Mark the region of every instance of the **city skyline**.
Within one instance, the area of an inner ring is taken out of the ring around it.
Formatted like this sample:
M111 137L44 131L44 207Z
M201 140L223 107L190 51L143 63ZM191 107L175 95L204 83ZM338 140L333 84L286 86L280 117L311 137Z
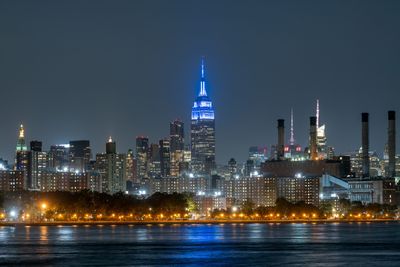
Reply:
M0 155L0 159L7 160L11 165L15 157L15 151L24 151L28 150L27 144L30 142L40 142L41 146L47 140L27 138L26 139L25 132L26 127L21 123L19 126L16 136L16 150L14 149L13 154L10 159ZM295 127L294 124L293 109L291 109L290 122L289 128L283 127L285 139L284 140L285 152L292 146L304 149L310 144L307 143L301 143L297 142L297 136L294 132ZM137 138L143 138L147 139L148 145L156 144L164 140L169 140L172 136L167 135L162 138L160 138L153 140L149 139L148 135L135 136L135 145L127 147L121 149L120 146L118 151L122 153L127 153L137 148ZM251 148L257 147L261 149L267 149L267 157L274 158L272 155L274 149L278 142L271 141L271 143L267 146L258 144L256 145L250 145L246 151L244 151L245 159L242 163L244 163L249 157L249 153ZM315 119L318 131L316 138L322 138L322 144L326 145L325 124L319 125L318 128L319 118L319 101L317 98L316 114ZM46 147L50 149L53 146L64 146L69 148L70 142L93 141L89 138L85 138L81 139L73 139L65 140L64 142L49 144L42 149L47 150ZM112 141L112 142L117 143L114 137L110 135L103 140L103 147L100 151L92 150L93 155L105 152L104 145ZM342 152L334 151L335 155L348 155L362 150L360 138L360 146L352 150L350 149ZM383 157L385 147L380 151L376 151L372 149L368 150L375 153L381 157ZM177 119L170 122L169 126L175 123L185 123L181 120ZM191 145L190 137L189 140L186 141L181 145L186 146ZM217 164L225 165L229 162L217 162ZM333 144L329 143L329 147L335 148ZM278 119L278 121L286 121L286 119ZM362 127L359 122L360 133ZM387 136L386 138L385 146L387 146ZM302 149L296 152L304 152ZM231 156L229 159L236 158ZM278 137L277 135L275 141L277 141ZM394 111L386 111L389 112L396 112ZM395 153L397 154L397 147ZM363 115L364 113L358 114ZM188 135L190 136L190 131Z
M105 140L112 134L121 149L134 148L135 136L146 135L153 143L168 135L168 124L177 117L189 125L191 102L197 92L199 57L206 56L209 86L208 90L217 108L216 163L225 164L232 156L239 162L245 161L249 147L255 145L271 145L276 143L275 121L279 118L289 121L291 107L294 111L296 142L305 146L308 138L308 117L315 114L315 99L320 99L321 111L321 122L327 125L328 144L334 146L337 152L349 152L361 147L359 117L361 112L369 112L371 117L371 149L382 155L386 140L386 111L396 110L400 84L396 76L399 59L398 47L400 42L397 32L399 3L371 3L361 6L350 2L345 10L338 4L323 5L316 2L309 6L291 2L296 11L286 4L255 2L244 7L237 3L230 3L228 10L223 3L203 2L204 11L199 13L191 3L160 3L155 9L145 3L99 3L91 10L91 2L49 3L42 5L21 1L17 3L0 3L1 21L0 32L5 38L0 46L4 59L0 62L2 101L0 112L4 114L0 136L0 156L10 160L14 159L15 137L19 122L24 123L28 140L42 140L44 147L73 140L90 139L94 153L102 151ZM73 11L74 20L66 10ZM225 20L219 19L222 12ZM184 132L188 137L189 127Z
M206 90L206 75L205 58L201 56L200 73L200 82L197 90L198 92L191 111L191 122L189 132L190 140L185 141L185 135L184 122L178 118L170 122L170 136L155 140L150 140L146 135L136 136L136 146L121 149L120 152L129 154L134 149L138 150L138 139L147 139L146 152L151 151L150 146L154 145L159 146L160 151L163 150L163 146L167 145L166 155L168 158L168 166L161 162L161 173L164 175L170 174L170 168L174 169L173 174L178 174L179 165L183 160L184 147L191 148L191 158L193 170L200 171L210 170L215 168L215 164L226 165L227 162L216 162L215 145L215 116L214 105ZM278 129L281 128L278 138L277 143L271 142L269 146L261 145L253 145L249 146L247 159L252 159L251 153L253 148L263 149L266 159L283 158L287 155L295 160L302 160L303 154L308 149L312 149L309 143L299 144L296 140L293 107L290 110L290 129L285 128L284 123L285 119L278 119ZM335 153L335 147L331 144L327 143L326 130L326 123L320 121L320 101L316 98L315 113L310 119L314 118L315 128L315 138L318 144L318 155L311 156L317 158L324 159L332 157ZM24 127L22 122L19 127L18 134L17 143L15 152L24 151L28 151ZM89 145L90 139L89 138L82 140L71 140L56 144L49 145L50 150L54 147L60 146L69 148L70 144L76 142L86 142L87 146L94 155L104 153L104 150L96 151ZM358 148L344 152L336 152L336 155L350 155L358 152ZM106 146L111 142L116 146L116 142L110 134ZM43 140L32 139L27 141L35 143L39 142L42 148ZM0 159L12 161L4 157ZM369 149L370 152L376 153L376 151ZM387 112L394 114L395 110ZM140 151L135 156L140 157ZM397 122L393 121L395 128ZM361 114L363 119L364 121L364 113ZM229 157L230 161L235 157ZM199 149L195 144L199 144ZM387 144L385 142L385 151Z
M397 137L400 93L400 1L356 0L346 1L292 0L73 0L2 0L0 4L0 232L0 265L103 266L173 266L178 265L275 266L363 266L396 266L400 261L400 150Z

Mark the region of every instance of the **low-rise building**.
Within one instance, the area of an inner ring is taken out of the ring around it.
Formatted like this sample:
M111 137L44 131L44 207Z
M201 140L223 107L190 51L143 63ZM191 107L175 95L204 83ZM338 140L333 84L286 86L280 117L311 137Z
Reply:
M389 204L396 204L396 186L394 178L370 179L362 179L357 178L348 180L349 186L349 196L351 201L360 201L366 204L370 203Z
M226 209L227 207L226 202L226 198L222 196L209 196L201 194L194 196L194 201L196 204L198 211L198 213L202 216L209 216L212 211L216 209Z
M6 170L0 170L0 191L15 192L21 191L26 189L26 181L24 171Z
M46 172L42 174L40 183L41 185L41 191L45 192L54 191L62 191L77 192L83 190L88 190L93 191L102 192L101 183L101 176L97 173L86 173L64 172Z
M319 205L320 183L320 177L306 177L299 173L294 177L266 177L266 186L267 190L266 197L266 206L275 206L276 198L284 198L291 202L303 201L308 204L311 204L317 206Z

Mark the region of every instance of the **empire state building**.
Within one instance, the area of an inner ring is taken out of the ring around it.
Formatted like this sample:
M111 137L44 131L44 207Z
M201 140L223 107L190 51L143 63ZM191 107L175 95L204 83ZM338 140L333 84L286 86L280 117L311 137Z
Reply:
M197 173L210 173L211 170L215 168L215 120L213 104L207 93L205 85L205 75L204 58L201 64L201 72L200 89L198 95L195 100L192 108L191 119L191 154L192 170Z

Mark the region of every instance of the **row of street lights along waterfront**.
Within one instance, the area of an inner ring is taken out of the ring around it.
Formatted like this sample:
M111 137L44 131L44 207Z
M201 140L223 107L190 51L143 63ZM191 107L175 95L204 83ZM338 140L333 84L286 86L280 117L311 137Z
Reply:
M235 206L228 210L219 210L209 211L208 215L201 217L194 212L178 213L156 213L150 208L145 212L138 214L133 212L127 213L120 213L116 212L108 213L96 213L60 212L53 208L46 202L42 202L37 205L37 209L27 212L13 208L9 210L0 213L0 222L19 222L24 223L56 222L79 221L148 221L164 221L187 220L216 220L220 221L251 220L272 220L276 221L299 220L319 220L324 219L329 220L333 219L358 221L356 220L391 219L398 219L398 215L394 212L384 212L380 211L376 212L342 213L341 214L333 212L329 214L325 214L319 211L313 212L295 212L283 214L270 212L266 209L256 209L250 212Z

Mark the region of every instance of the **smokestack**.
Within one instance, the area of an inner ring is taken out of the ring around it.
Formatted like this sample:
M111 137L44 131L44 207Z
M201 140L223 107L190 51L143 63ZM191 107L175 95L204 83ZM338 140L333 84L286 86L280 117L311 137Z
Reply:
M315 160L318 159L317 148L317 129L316 125L317 121L317 117L313 116L311 117L310 118L310 149L309 147L310 153L310 158L311 160Z
M364 177L368 177L370 176L369 171L370 167L369 154L369 113L362 113L362 163L362 176Z
M284 159L284 119L279 119L277 120L278 124L278 136L277 153L277 159L280 160Z
M396 174L395 163L396 140L396 134L395 115L395 111L388 111L388 158L389 156L388 171L387 176L391 177L395 177Z

